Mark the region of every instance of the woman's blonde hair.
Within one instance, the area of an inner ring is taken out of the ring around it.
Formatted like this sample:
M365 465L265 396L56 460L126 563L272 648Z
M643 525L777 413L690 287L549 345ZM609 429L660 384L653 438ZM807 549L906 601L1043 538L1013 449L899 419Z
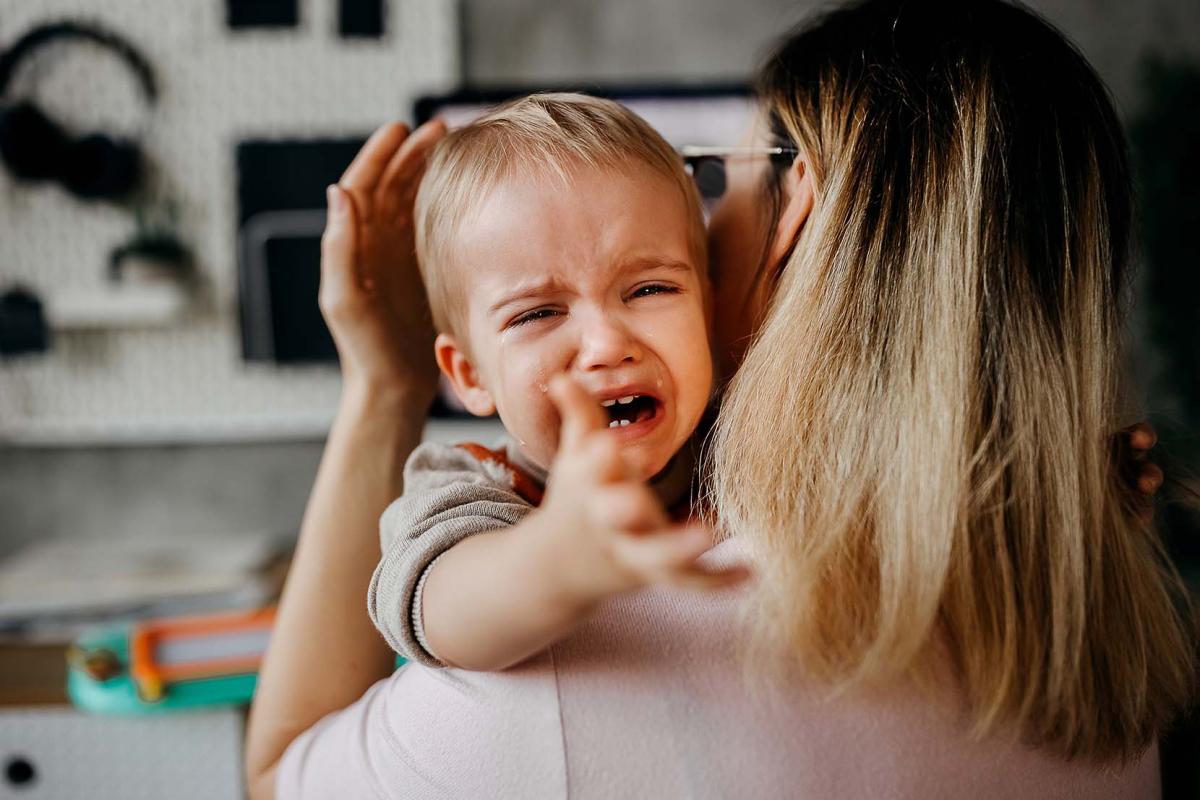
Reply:
M542 93L526 96L499 106L478 119L447 134L435 147L419 189L415 206L416 250L435 325L440 331L462 332L462 289L467 279L462 265L456 264L454 243L463 224L467 224L478 206L500 182L521 175L545 175L570 185L573 172L581 167L627 173L638 164L649 168L679 188L689 220L693 256L698 270L707 271L706 239L700 197L678 154L653 127L631 110L611 100L573 93Z
M713 495L722 528L748 540L761 572L754 611L758 644L785 642L789 659L839 688L924 674L934 650L947 651L965 690L977 736L1007 727L1034 745L1069 758L1125 759L1142 751L1189 696L1195 670L1180 584L1111 453L1122 392L1120 299L1126 288L1131 201L1123 134L1104 87L1083 58L1048 24L1024 9L1002 2L942 3L892 0L860 3L830 14L787 39L762 70L760 91L778 138L803 152L815 192L814 207L775 281L772 309L726 395L715 433Z

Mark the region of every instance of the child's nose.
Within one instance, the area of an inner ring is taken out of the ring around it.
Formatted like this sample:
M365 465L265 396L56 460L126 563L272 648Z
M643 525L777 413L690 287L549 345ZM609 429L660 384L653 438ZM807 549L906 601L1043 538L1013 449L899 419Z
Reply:
M579 367L586 370L590 369L611 368L627 362L637 363L642 357L641 349L633 336L617 321L601 316L597 316L587 322L582 330L579 355Z

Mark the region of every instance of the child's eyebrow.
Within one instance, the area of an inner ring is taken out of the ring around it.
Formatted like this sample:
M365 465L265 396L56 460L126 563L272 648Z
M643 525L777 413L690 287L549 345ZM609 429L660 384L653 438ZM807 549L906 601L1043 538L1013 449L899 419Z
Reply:
M552 279L518 285L499 299L488 308L487 314L491 316L520 301L545 296L561 290L561 285ZM619 273L642 272L656 270L693 273L696 269L691 265L681 261L656 257L637 257L624 262L619 268Z
M643 257L632 259L624 263L621 268L623 272L637 272L661 269L669 271L688 272L694 272L695 268L688 263L672 259L665 259L657 257Z
M535 282L516 286L513 290L503 296L488 309L488 314L492 315L522 300L546 295L556 291L559 287L557 282L553 280L542 280Z

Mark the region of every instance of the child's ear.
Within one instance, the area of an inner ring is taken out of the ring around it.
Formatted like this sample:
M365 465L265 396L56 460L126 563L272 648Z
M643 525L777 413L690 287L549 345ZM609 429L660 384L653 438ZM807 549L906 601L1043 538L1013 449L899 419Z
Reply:
M458 345L453 337L444 333L437 336L434 346L437 364L450 383L456 395L467 410L475 416L489 416L495 413L496 407L490 392L481 383L477 372L467 355Z

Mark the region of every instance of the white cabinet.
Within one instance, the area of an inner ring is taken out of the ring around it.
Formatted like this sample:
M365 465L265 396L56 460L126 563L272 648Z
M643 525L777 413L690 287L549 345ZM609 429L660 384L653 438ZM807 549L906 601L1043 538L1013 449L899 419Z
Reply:
M84 797L90 800L237 800L244 797L241 757L244 713L238 709L185 713L156 717L127 718L88 716L63 705L0 709L0 798L23 800L65 800Z

